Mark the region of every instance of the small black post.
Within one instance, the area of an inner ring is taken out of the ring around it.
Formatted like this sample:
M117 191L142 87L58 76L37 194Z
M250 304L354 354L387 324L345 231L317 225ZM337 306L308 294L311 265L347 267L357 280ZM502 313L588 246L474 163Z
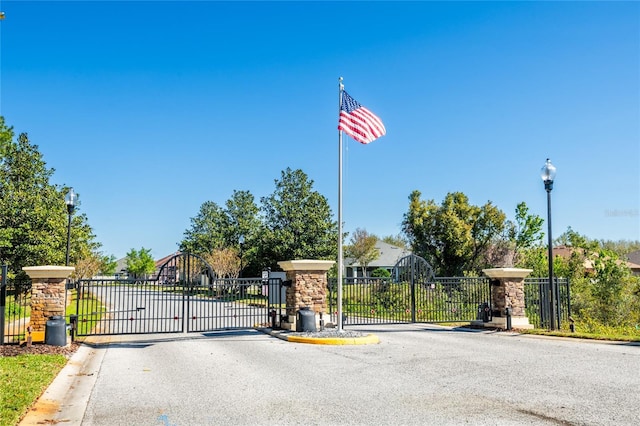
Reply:
M77 318L78 318L76 314L71 314L70 317L70 332L71 342L74 342L75 338L75 335L77 327Z
M507 307L505 311L506 315L506 329L510 331L511 329L512 331L512 311L511 307Z

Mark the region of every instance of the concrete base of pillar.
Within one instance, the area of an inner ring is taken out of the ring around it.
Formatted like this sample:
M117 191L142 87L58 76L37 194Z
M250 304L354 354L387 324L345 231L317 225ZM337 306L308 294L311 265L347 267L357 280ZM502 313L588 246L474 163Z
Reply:
M31 339L32 343L44 343L45 341L45 331L35 331L31 333Z
M493 317L492 321L486 322L481 321L483 320L475 320L471 322L471 326L482 327L507 329L507 317ZM532 329L535 327L531 324L530 324L527 317L511 317L511 325L513 329Z
M294 315L288 315L286 321L282 321L281 326L282 329L285 330L295 331L296 327L296 316Z

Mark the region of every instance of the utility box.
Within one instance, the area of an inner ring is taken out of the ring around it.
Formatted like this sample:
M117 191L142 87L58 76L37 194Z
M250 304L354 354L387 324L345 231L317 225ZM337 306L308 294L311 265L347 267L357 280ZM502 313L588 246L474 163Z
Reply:
M56 315L51 317L46 321L45 328L45 344L55 346L66 346L67 342L66 333L66 324L63 316Z
M317 331L316 327L315 312L308 307L304 307L299 310L297 314L296 327L296 331L301 332L315 332Z

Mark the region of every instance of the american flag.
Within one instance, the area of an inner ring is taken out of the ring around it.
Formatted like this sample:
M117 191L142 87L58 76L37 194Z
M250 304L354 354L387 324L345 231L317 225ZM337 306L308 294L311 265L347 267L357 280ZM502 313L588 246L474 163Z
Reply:
M351 97L347 92L343 90L340 111L338 130L342 130L347 134L360 143L367 144L386 134L386 130L380 118L364 107Z

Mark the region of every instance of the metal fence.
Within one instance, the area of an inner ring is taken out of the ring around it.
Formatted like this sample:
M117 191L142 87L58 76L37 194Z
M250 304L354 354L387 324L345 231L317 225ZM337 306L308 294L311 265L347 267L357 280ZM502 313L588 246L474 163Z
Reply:
M31 279L7 279L7 267L2 265L2 275L0 287L0 344L18 344L22 341L26 340L27 330L30 319L31 291Z
M488 278L464 277L437 277L427 282L395 282L389 278L344 278L342 287L344 324L358 325L362 324L405 323L410 322L425 323L467 322L477 318L479 305L490 302L490 284ZM329 279L329 309L332 321L337 321L337 279Z
M550 284L548 277L532 277L526 278L524 284L526 312L529 322L537 328L550 328L551 313ZM556 315L555 320L556 328L568 330L570 327L571 306L570 297L570 281L566 278L557 278L556 276L555 281L556 294L555 298L556 302Z

